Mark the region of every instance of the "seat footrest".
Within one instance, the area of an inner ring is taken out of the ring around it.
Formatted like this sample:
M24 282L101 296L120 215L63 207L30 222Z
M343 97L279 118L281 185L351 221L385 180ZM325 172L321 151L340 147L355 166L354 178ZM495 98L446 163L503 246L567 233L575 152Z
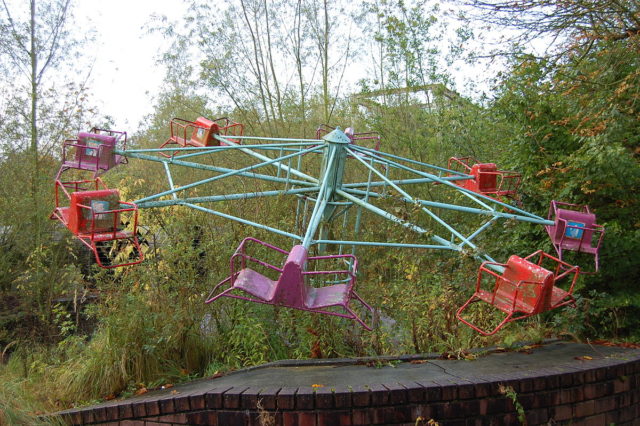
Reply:
M124 239L132 238L133 234L129 231L117 231L115 232L111 231L97 231L94 233L84 233L78 234L78 237L83 238L89 239L95 242L101 242L113 240Z

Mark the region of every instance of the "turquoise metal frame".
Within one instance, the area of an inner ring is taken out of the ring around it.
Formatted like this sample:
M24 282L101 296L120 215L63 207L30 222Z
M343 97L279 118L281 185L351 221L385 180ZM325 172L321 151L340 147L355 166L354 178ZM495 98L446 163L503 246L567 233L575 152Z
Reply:
M446 168L355 145L339 127L319 140L238 136L232 137L237 142L216 134L221 146L115 150L116 155L162 163L167 179L169 189L134 201L139 209L180 205L222 217L290 238L307 249L317 244L320 253L327 244L338 245L341 252L349 246L353 254L358 246L375 246L414 249L438 249L458 251L471 251L478 260L497 263L474 243L478 236L500 220L514 220L543 225L553 225L552 221L528 212L520 208L455 185L455 181L474 178ZM258 198L274 198L284 196L297 197L296 223L302 222L304 229L282 229L260 222L254 214L233 215L203 204ZM359 240L365 210L417 233L428 237L432 243L409 243ZM239 178L255 180L277 185L278 189L260 190L203 196L190 196L187 190L229 178ZM431 200L411 195L411 186L439 184L471 201L471 206ZM437 229L432 229L386 210L375 203L391 197L413 206ZM448 211L488 217L473 230L464 232L441 215L438 211ZM332 223L340 218L347 224L347 212L353 208L357 209L351 239L330 239L328 231ZM223 167L198 160L202 158L211 158L224 153L240 154L256 163L239 168ZM172 170L177 166L211 172L213 176L176 186ZM321 155L320 162L309 168L317 171L304 171L303 163ZM358 179L367 174L367 181L354 180L350 171L357 168L361 170ZM160 154L170 152L170 157Z

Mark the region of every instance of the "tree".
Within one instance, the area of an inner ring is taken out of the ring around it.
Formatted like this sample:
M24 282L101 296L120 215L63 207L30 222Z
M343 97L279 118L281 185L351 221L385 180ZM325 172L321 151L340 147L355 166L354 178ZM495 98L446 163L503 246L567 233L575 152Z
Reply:
M350 46L351 40L350 31L346 39L342 54L337 52L343 47L336 44L340 37L345 37L339 32L340 24L346 24L345 20L338 21L337 16L344 15L344 9L335 10L327 0L320 2L307 2L306 13L316 50L315 55L320 66L321 82L321 89L322 120L326 123L330 123L335 102L331 99L337 98L340 85L344 72L353 57ZM332 92L333 70L342 65L342 72L339 78L338 87L333 97ZM334 65L331 61L334 55L340 58Z
M0 224L2 228L1 244L5 259L0 265L1 296L23 301L16 313L37 320L24 322L33 329L20 331L20 327L11 328L13 335L21 338L27 333L40 336L47 340L56 335L52 300L79 283L77 269L70 262L71 246L47 233L50 213L53 205L53 187L51 179L59 165L59 154L62 141L81 129L91 126L88 118L95 118L95 110L89 107L87 76L74 72L59 73L76 58L77 49L81 44L72 33L71 0L31 0L24 5L17 1L0 0L0 81L3 91L3 99L0 103L0 174L3 183L0 187Z
M595 2L576 0L567 2L528 1L515 3L497 2L473 2L480 6L485 20L521 29L520 40L548 35L554 43L544 56L522 55L520 49L515 51L511 60L511 69L500 83L494 111L516 125L509 153L515 167L525 173L526 203L543 212L546 207L539 201L553 199L589 205L607 229L601 258L603 267L599 274L585 279L584 297L592 299L591 310L582 312L586 317L573 323L582 326L589 325L594 328L578 330L583 332L636 335L640 296L632 287L639 278L637 263L626 254L640 249L637 222L638 199L636 195L640 189L640 167L638 157L640 125L638 121L640 93L640 35L637 31L638 2L616 1ZM537 238L542 239L544 233L539 231Z
M556 55L561 58L569 49L584 48L591 49L596 41L612 41L626 39L640 35L640 5L634 0L606 0L602 1L586 0L570 0L559 2L555 0L526 0L517 2L500 0L463 0L461 3L474 7L477 13L474 17L491 24L495 24L504 29L509 28L518 31L512 40L522 45L531 41L543 39L549 43L549 47L557 47Z
M291 52L295 62L298 81L299 103L299 115L301 118L301 124L303 131L303 135L306 136L306 132L307 124L306 120L307 116L307 109L308 85L305 76L305 69L307 65L307 59L310 54L309 39L303 36L308 32L308 23L303 16L303 0L297 0L293 12L292 27L287 32L289 36L288 40L291 47Z
M341 8L327 3L323 5L303 0L293 0L281 2L268 2L264 0L237 0L226 2L221 8L199 0L194 0L190 3L183 34L173 28L169 31L174 43L172 50L181 49L189 52L192 62L199 65L191 77L200 82L199 92L208 96L213 111L222 105L227 111L232 110L238 121L243 121L248 127L248 132L266 134L304 134L312 105L320 105L322 120L328 120L342 86L342 77L349 64L351 53L347 25L337 25ZM168 62L176 59L177 55L172 53L163 59ZM342 75L333 78L335 69L341 70ZM339 18L348 23L349 18Z
M439 46L443 40L443 31L437 18L438 6L430 6L427 0L419 0L414 2L396 1L379 1L365 5L367 13L374 24L372 37L374 57L377 64L374 70L376 80L380 89L393 88L406 88L438 82L442 82L442 71L438 69L437 58L442 53Z
M5 75L12 83L14 90L9 90L11 100L10 105L14 107L12 121L20 130L13 141L20 140L19 136L28 134L30 142L28 147L31 170L30 176L31 220L33 236L33 247L38 247L41 242L44 212L41 200L42 176L41 150L43 136L51 136L41 134L42 123L39 116L43 100L52 95L60 95L45 78L50 71L59 67L67 56L71 54L76 42L69 33L71 0L46 0L41 2L30 0L27 13L7 0L2 0L2 8L0 16L0 48L1 58L0 65ZM28 98L28 108L23 115L18 113L23 110L25 98Z

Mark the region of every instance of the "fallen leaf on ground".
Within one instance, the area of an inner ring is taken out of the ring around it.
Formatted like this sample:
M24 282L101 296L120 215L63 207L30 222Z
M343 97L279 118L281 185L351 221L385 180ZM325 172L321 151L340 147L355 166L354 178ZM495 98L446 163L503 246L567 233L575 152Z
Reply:
M585 361L592 360L594 359L590 356L578 356L574 358L577 360L581 360Z

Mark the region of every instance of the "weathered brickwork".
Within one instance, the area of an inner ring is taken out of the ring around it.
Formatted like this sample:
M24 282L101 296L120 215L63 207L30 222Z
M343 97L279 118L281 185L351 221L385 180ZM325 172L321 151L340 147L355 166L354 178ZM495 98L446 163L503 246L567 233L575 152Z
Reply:
M350 387L211 387L205 392L179 392L137 400L113 402L64 413L67 422L73 424L99 424L127 426L173 425L258 425L262 424L311 426L332 425L415 425L418 419L437 421L441 425L486 425L519 424L517 406L522 407L528 425L554 424L561 425L640 425L640 354L633 352L625 357L611 357L567 364L545 369L497 375L480 375L434 381L426 379ZM509 386L515 391L516 401L500 391Z

